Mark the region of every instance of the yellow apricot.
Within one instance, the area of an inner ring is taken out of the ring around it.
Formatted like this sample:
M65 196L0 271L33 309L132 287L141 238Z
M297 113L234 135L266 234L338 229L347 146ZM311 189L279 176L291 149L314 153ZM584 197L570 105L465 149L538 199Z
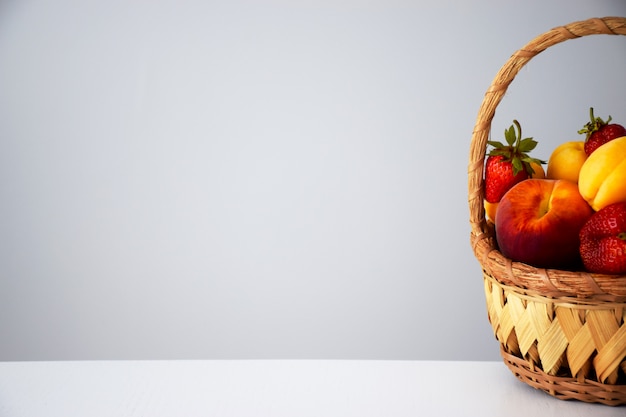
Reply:
M626 201L626 159L621 163L605 178L597 192L595 199L595 205L601 208L612 203L622 201Z
M492 222L495 222L495 217L497 209L499 202L491 203L486 200L484 200L484 206L485 210L486 218Z
M584 141L570 141L562 144L555 148L548 161L548 164L546 177L550 179L563 179L578 183L580 169L587 158L584 148Z
M581 168L579 176L579 192L595 211L613 203L626 201L626 136L624 136L610 141L597 148L587 159Z
M545 170L541 164L535 162L531 162L530 164L533 169L533 173L531 177L535 179L544 179L546 176Z

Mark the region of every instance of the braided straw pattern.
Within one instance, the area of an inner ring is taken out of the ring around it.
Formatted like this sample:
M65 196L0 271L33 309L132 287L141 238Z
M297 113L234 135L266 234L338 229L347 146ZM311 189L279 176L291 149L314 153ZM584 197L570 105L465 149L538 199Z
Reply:
M468 168L468 195L471 231L470 240L475 256L482 265L488 314L495 336L500 343L503 360L521 380L558 398L615 405L626 404L626 276L601 275L577 271L547 270L512 261L501 254L497 249L493 224L485 219L483 182L486 147L495 111L510 84L522 67L538 54L550 47L565 41L596 34L626 35L626 18L620 17L591 18L555 28L537 37L513 54L496 75L482 102L472 136Z
M526 295L523 291L502 284L485 273L485 290L488 314L495 336L500 341L502 355L509 366L515 365L514 373L524 381L557 397L615 405L626 403L626 311L624 303L586 304L576 304L555 301L546 297Z

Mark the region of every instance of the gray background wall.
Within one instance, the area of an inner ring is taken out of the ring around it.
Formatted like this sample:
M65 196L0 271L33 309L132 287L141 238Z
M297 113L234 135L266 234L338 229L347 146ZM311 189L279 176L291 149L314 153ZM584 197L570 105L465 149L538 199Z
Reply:
M320 358L498 360L498 350L487 321L479 266L469 247L466 169L471 133L481 100L495 73L513 52L537 35L557 25L596 16L626 15L626 3L620 0L578 1L265 1L32 1L4 1L0 7L0 360L224 358ZM586 122L590 105L601 115L626 122L626 38L599 36L566 42L535 58L518 76L498 110L492 129L497 137L517 117L527 134L540 142L535 155L545 159L559 142L581 139L576 131Z

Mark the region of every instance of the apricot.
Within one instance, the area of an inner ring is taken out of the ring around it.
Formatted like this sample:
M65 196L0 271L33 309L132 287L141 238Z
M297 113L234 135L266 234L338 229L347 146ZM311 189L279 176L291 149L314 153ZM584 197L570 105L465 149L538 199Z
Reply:
M548 161L546 178L550 179L562 179L578 183L580 169L587 158L584 148L585 141L570 141L562 144L555 148Z
M534 162L531 162L530 164L533 170L533 174L532 174L531 178L536 179L542 179L546 178L546 173L542 165L538 163Z
M580 171L578 184L580 193L593 209L597 211L613 203L626 201L626 136L614 139L600 146L587 158Z
M495 222L495 218L497 209L499 203L498 202L494 203L490 203L485 198L484 202L485 214L487 219L493 222Z

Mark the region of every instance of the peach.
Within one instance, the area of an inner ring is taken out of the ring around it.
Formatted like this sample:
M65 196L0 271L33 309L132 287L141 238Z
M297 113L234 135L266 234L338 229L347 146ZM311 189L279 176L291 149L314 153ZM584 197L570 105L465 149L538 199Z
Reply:
M568 180L528 179L515 185L503 196L498 206L495 222L497 243L502 254L511 259L537 267L567 269L572 269L580 266L579 243L579 231L594 212L579 192L577 184Z

